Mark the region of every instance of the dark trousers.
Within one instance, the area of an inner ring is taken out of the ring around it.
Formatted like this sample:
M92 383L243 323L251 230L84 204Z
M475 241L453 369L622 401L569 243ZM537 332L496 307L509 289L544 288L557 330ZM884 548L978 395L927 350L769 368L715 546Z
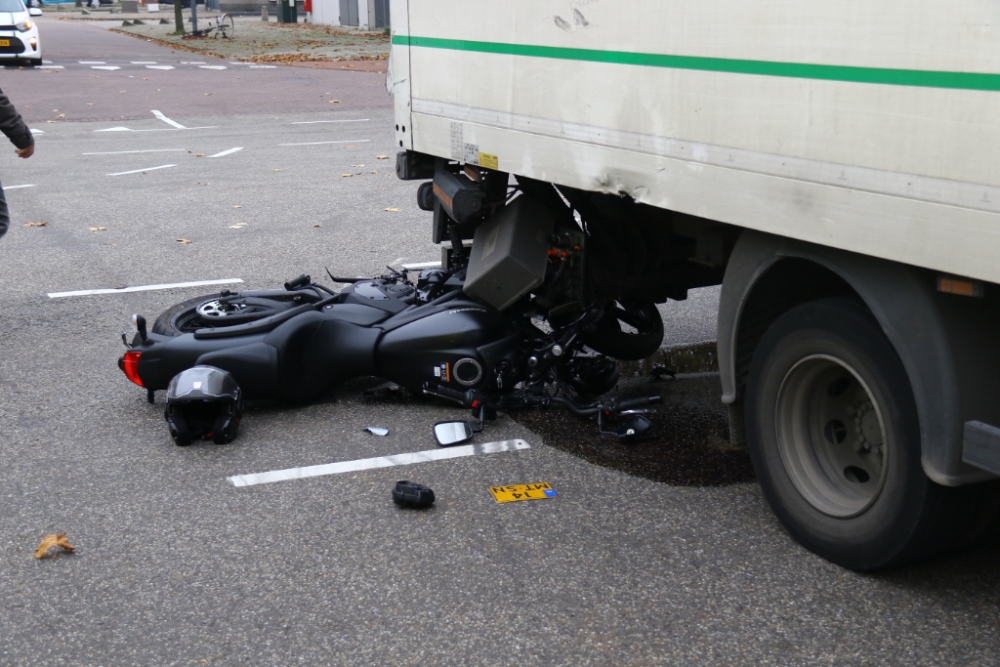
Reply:
M0 238L7 232L9 225L9 213L2 186L0 186Z

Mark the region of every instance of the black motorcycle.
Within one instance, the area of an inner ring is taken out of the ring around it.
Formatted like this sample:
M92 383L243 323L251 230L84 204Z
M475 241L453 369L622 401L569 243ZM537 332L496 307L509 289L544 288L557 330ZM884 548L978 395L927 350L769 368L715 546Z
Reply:
M481 424L497 411L562 404L579 415L596 415L602 433L624 440L642 436L650 425L636 410L659 400L657 395L624 402L608 396L619 380L616 359L639 359L655 352L663 337L663 322L653 300L619 285L609 293L608 261L589 247L595 240L597 214L587 223L563 192L522 179L512 188L505 173L465 169L438 159L432 181L419 187L420 208L434 212L436 242L449 238L452 245L441 268L424 270L413 281L407 271L391 270L378 278L328 277L345 287L337 291L304 275L284 284L284 289L229 291L185 301L160 314L149 331L143 317L135 316L136 334L131 341L122 333L127 350L118 363L129 379L148 390L149 400L177 374L198 364L223 368L234 377L247 398L269 398L291 403L309 403L348 379L378 375L410 391L450 400L472 409ZM605 429L607 418L628 417L616 430Z

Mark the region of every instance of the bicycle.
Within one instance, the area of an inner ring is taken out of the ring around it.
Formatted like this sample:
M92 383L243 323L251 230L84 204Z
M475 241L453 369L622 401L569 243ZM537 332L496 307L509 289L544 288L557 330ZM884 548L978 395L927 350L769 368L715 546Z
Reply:
M214 18L214 25L211 23L212 19L208 19L210 24L207 28L196 30L185 36L185 38L198 38L211 36L216 37L221 36L224 38L232 38L235 31L234 20L229 13Z

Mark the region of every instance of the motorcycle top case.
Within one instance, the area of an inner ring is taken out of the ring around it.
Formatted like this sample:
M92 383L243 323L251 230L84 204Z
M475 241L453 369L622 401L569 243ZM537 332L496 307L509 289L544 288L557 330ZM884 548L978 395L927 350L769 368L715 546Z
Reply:
M503 311L525 294L543 283L547 264L554 219L545 206L529 198L521 196L476 229L464 289L465 294Z

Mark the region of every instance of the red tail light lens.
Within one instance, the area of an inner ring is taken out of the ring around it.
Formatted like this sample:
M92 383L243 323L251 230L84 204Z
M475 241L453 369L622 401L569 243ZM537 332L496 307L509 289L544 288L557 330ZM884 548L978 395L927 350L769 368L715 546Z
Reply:
M142 353L141 351L127 351L122 359L121 367L129 380L141 387L144 386L139 374L139 364Z

